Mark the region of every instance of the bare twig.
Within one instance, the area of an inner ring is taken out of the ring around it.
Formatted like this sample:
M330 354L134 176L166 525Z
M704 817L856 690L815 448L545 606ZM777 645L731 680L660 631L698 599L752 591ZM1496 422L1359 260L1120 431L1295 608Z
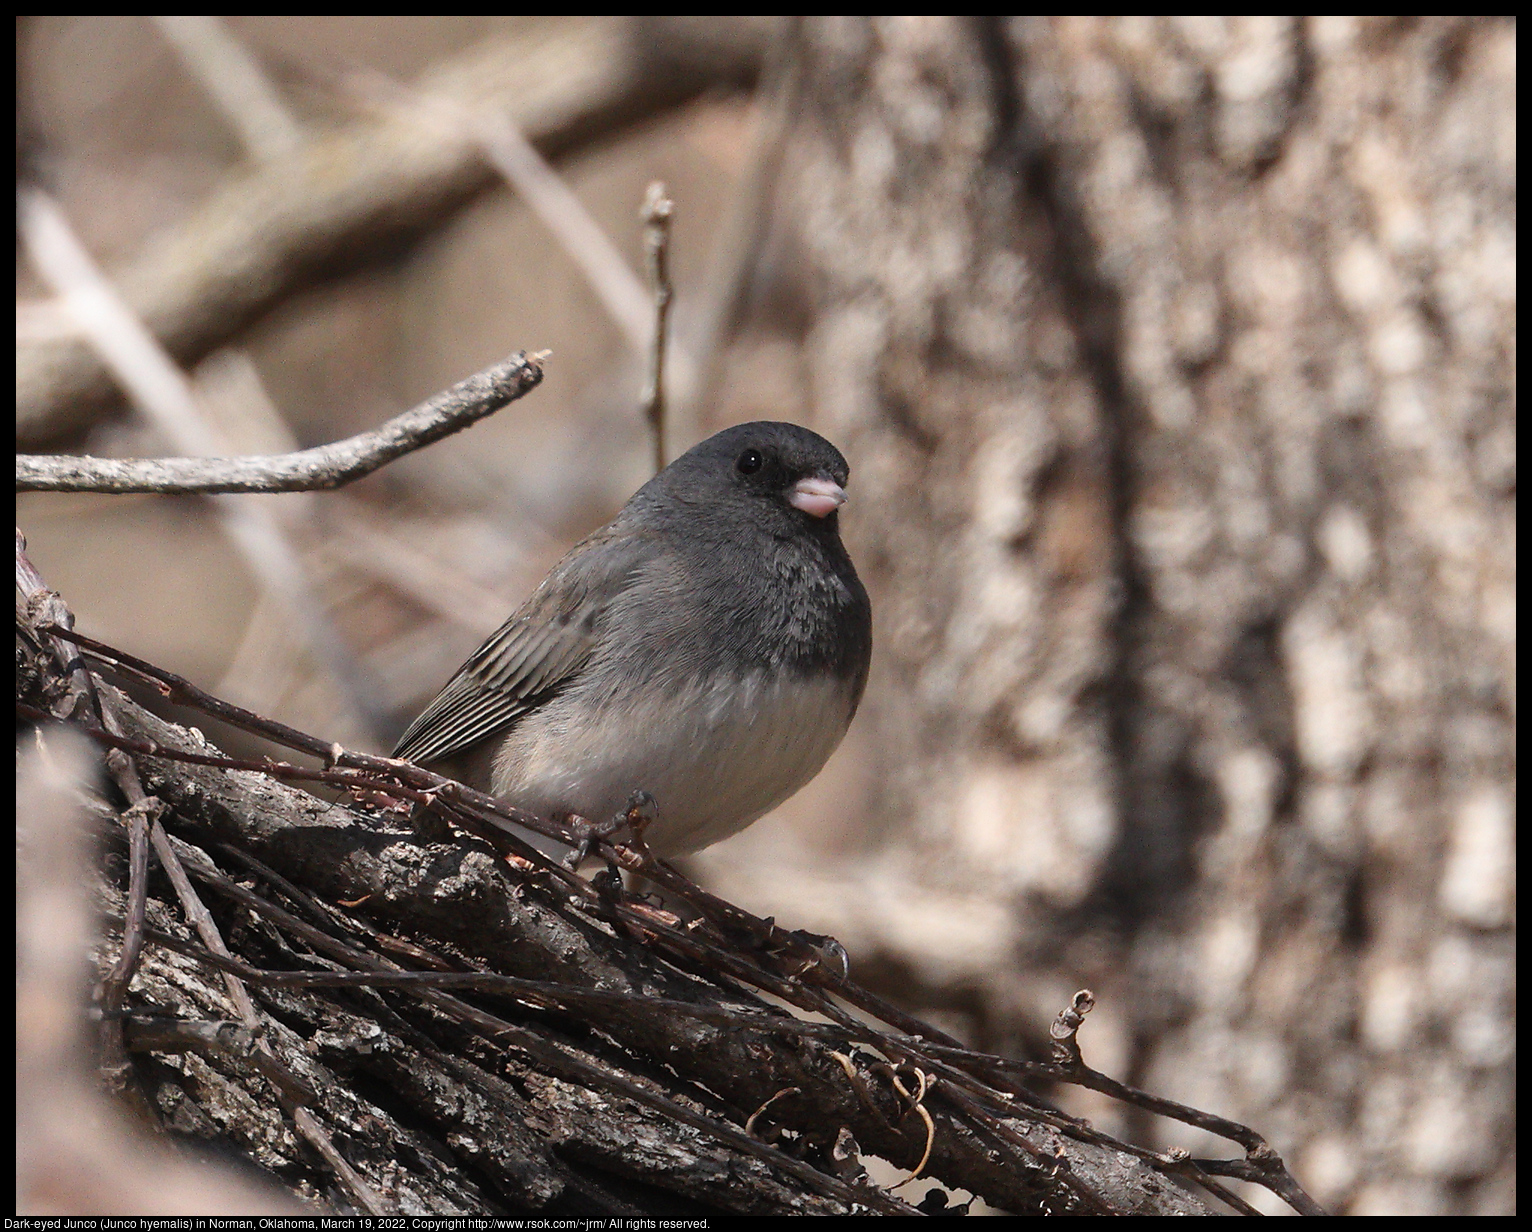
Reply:
M698 1114L631 1081L599 1070L521 1027L499 1020L436 989L451 978L441 973L405 973L361 950L318 934L281 910L273 908L212 870L191 865L201 876L218 883L221 889L288 927L299 925L298 932L331 956L364 967L359 979L336 973L261 972L210 946L206 954L162 933L154 933L155 942L213 965L235 978L291 987L362 986L392 983L413 988L428 1001L458 1018L490 1029L498 1041L519 1047L539 1059L664 1112L786 1170L828 1195L850 1200L855 1196L836 1179L827 1177L772 1148L729 1126ZM580 990L561 990L510 979L463 972L457 983L514 989L519 996L535 991L556 996ZM902 1203L879 1194L885 1213L909 1213ZM600 1003L601 997L587 995L585 1005Z
M477 1011L471 1011L455 1002L451 1002L454 1007L453 1012L459 1016L466 1016L466 1020L480 1023L486 1026L493 1026L499 1038L508 1042L514 1042L523 1047L532 1049L534 1056L546 1056L546 1047L535 1046L533 1040L525 1038L525 1033L519 1029L510 1027ZM654 1097L646 1094L636 1094L625 1080L614 1080L609 1075L602 1079L603 1085L609 1085L614 1081L619 1081L616 1089L657 1107L670 1108L669 1101L655 1104ZM736 1132L725 1127L709 1126L713 1131L721 1133L726 1140L739 1145ZM869 1196L864 1194L862 1201L872 1201L875 1206L890 1201L881 1195ZM233 893L243 901L249 901L246 895L242 894L237 887L226 887L225 892ZM603 999L598 996L583 999L583 1003L588 1007L601 1003ZM331 977L327 980L321 976L313 982L342 982ZM443 994L433 994L432 999L444 1006L449 1002L437 1000ZM574 885L584 885L572 874L568 874ZM746 1024L736 1017L732 1024L740 1028ZM517 991L522 995L532 991L529 987L524 986ZM780 985L777 990L784 992L788 991L785 985ZM894 1204L889 1207L890 1211L903 1208ZM778 1159L777 1154L773 1149L770 1157L774 1160ZM468 980L477 983L482 982L469 975ZM577 996L574 1000L576 1004L582 1003L582 999ZM98 738L102 735L99 731L93 731ZM555 996L555 1000L561 1001L566 998ZM268 908L262 914L272 914ZM305 982L300 977L293 982ZM511 1033L511 1039L506 1039L507 1033ZM553 991L544 989L545 995ZM382 761L385 759L371 759L375 761ZM492 984L496 981L487 981Z
M45 622L55 632L44 635L48 651L69 681L68 693L51 717L79 718L83 713L90 716L105 729L108 725L93 678L66 637L73 624L73 614L56 593L48 589L27 555L25 537L16 530L16 591L31 622ZM124 819L130 824L130 879L123 949L103 985L103 999L111 1011L120 1006L141 954L147 885L146 817L153 805L141 785L131 759L119 753L106 764L131 805ZM120 1023L110 1012L101 1019L101 1067L109 1082L136 1101L138 1093L128 1083L127 1061Z
M1180 1171L1211 1194L1227 1204L1238 1213L1248 1216L1260 1216L1261 1211L1226 1186L1217 1181L1210 1172L1202 1168L1198 1162L1187 1157L1181 1159L1177 1152L1169 1152L1174 1158L1167 1170Z
M848 1015L822 993L772 975L696 931L669 928L638 904L604 904L587 883L550 861L545 869L575 889L590 906L601 904L643 935L691 961L715 967L801 1007L827 1015L832 1022L823 1024L735 1011L723 1011L650 997L642 998L644 1012L716 1023L734 1029L793 1035L844 1047L861 1040L924 1075L927 1069L945 1079L948 1098L964 1110L963 1118L978 1117L988 1130L1051 1169L1061 1165L1046 1147L1034 1144L1006 1121L1019 1115L1049 1126L1069 1137L1132 1155L1158 1171L1185 1176L1239 1210L1243 1203L1212 1179L1213 1174L1234 1175L1282 1190L1254 1168L1229 1172L1230 1161L1189 1161L1182 1155L1168 1157L1094 1132L1084 1123L1034 1107L1018 1108L1009 1098L932 1055L959 1051L940 1048L920 1038L892 1036ZM238 971L243 978L268 985L295 988L354 987L398 987L409 990L462 987L507 994L520 1003L556 1006L581 1016L634 1003L632 993L610 993L480 972L444 971L439 960L426 960L436 969L428 972L388 972L372 966L370 973ZM194 864L189 869L247 907L342 961L355 961L355 947L341 946L223 877ZM174 752L161 745L150 751L138 743L134 751L202 764L215 764L283 776L288 769L275 763L239 762L214 755ZM936 1143L937 1127L921 1096L904 1090L904 1098L925 1122L925 1156ZM1101 1198L1087 1179L1068 1177L1061 1182L1089 1205ZM1009 1068L1010 1063L983 1054L963 1053L964 1060L979 1071ZM875 1113L845 1054L831 1052L851 1077L863 1105ZM201 959L203 952L150 932L150 940ZM854 1002L866 1000L860 990L841 979L836 988ZM87 728L86 733L120 748L130 742ZM764 921L754 921L759 935L787 936ZM710 901L706 893L689 886L694 905ZM731 907L729 925L753 918ZM655 865L651 869L678 878L667 866ZM416 794L393 786L400 795ZM328 772L305 772L313 778ZM927 1027L924 1034L940 1035Z
M648 1012L678 1015L731 1028L843 1042L849 1031L837 1025L811 1022L780 1014L751 1011L729 1011L682 1001L638 996L627 992L609 992L478 971L427 971L370 969L355 971L286 971L255 968L155 929L145 929L144 939L254 985L296 989L341 988L395 988L419 991L429 989L499 993L531 1006L571 1010L630 1006L639 1000ZM216 882L224 892L325 952L335 949L325 944L330 938L210 870L191 865L193 875ZM357 950L341 955L345 961L357 961Z
M286 779L327 783L349 789L381 789L428 806L476 812L534 830L572 846L578 844L581 837L574 829L506 805L503 801L406 762L349 750L215 697L181 677L74 631L55 617L42 626L55 642L80 645L112 666L130 672L155 686L165 697L195 707L234 726L323 760L323 769L294 766L268 759L249 761L200 752L149 745L103 729L83 729L105 745L128 752L224 768L247 770ZM48 717L18 702L18 712L33 718ZM18 576L26 546L18 531ZM570 873L571 885L588 888L588 883ZM497 838L509 838L504 830L496 830ZM534 850L518 843L517 850Z
M135 801L124 813L122 820L128 835L129 853L129 885L127 911L123 931L123 943L117 959L102 982L102 1010L103 1066L109 1070L116 1069L110 1076L114 1084L125 1084L125 1044L122 1039L120 1023L113 1020L124 1004L128 987L137 969L143 945L148 887L149 818L157 816L162 806L152 796ZM120 774L132 764L115 752L108 757L115 774ZM112 763L110 759L114 754L125 765Z
M148 1014L128 1014L123 1021L129 1050L174 1053L186 1051L222 1052L246 1058L253 1052L257 1035L248 1028L231 1020L183 1020ZM149 938L156 941L165 935L151 930Z
M1265 1185L1302 1215L1323 1215L1327 1213L1303 1190L1262 1135L1244 1125L1132 1088L1085 1065L1077 1037L1084 1018L1095 1005L1095 997L1089 990L1080 990L1057 1016L1050 1028L1054 1064L1052 1074L1127 1103L1208 1131L1240 1144L1246 1151L1245 1161L1197 1161L1185 1169L1234 1176ZM1244 1163L1238 1170L1226 1170L1225 1163ZM1218 1187L1219 1196L1228 1200L1222 1186Z
M528 393L541 382L547 351L528 356L519 352L373 429L323 446L275 456L108 459L69 455L16 455L18 491L85 491L109 493L271 493L334 489L350 483L402 456L466 428Z
M964 1090L949 1090L946 1094L993 1136L1016 1147L1041 1165L1054 1164L1059 1181L1077 1196L1089 1212L1096 1214L1113 1214L1118 1213L1106 1199L1094 1187L1075 1175L1067 1161L1053 1157L1030 1141L1025 1134L1007 1121L991 1112Z
M124 944L118 960L103 985L103 1062L127 1090L126 1048L119 1013L125 991L141 955L143 931L143 898L146 881L146 848L143 842L146 817L149 838L185 909L210 951L226 958L231 957L208 911L194 891L158 819L159 801L143 792L133 761L116 749L107 756L107 765L130 802L128 814L131 860L129 914L124 926ZM373 1214L388 1213L381 1201L339 1154L324 1131L302 1107L292 1103L292 1093L303 1085L290 1075L274 1084L290 1105L296 1127L331 1165L363 1211ZM261 1020L243 986L234 976L224 976L245 1026L259 1032ZM256 1044L269 1068L285 1069L263 1039ZM102 728L117 726L92 691Z
M126 740L113 713L103 705L92 680L88 693L89 707L100 726L84 730L120 745L107 755L106 765L131 806L124 818L129 827L130 863L129 900L122 951L103 984L102 1025L103 1065L109 1077L137 1103L143 1099L130 1083L120 1008L142 952L147 863L144 830L183 907L210 952L231 959L214 920L194 890L159 819L163 806L144 791L135 762L119 747ZM292 1091L303 1086L293 1077L274 1084L291 1110L296 1127L330 1163L362 1211L373 1214L388 1213L378 1197L340 1156L321 1126L292 1100ZM17 532L17 584L30 608L54 606L62 626L73 625L72 613L45 586L25 553L25 542ZM253 1031L260 1031L260 1017L242 984L233 975L224 977L243 1023ZM63 639L64 626L50 638L56 656L69 655L61 664L71 672L76 659ZM263 1038L257 1043L269 1066L282 1065Z
M1076 993L1070 1005L1061 1011L1049 1031L1053 1041L1054 1075L1130 1104L1213 1133L1242 1145L1250 1172L1263 1178L1259 1183L1265 1184L1303 1215L1322 1215L1326 1212L1293 1179L1263 1136L1242 1124L1125 1085L1085 1065L1076 1036L1084 1018L1096 1002L1088 989ZM1212 1172L1211 1161L1198 1161L1204 1170ZM1256 1179L1248 1174L1240 1179Z
M32 750L19 749L17 789L16 1204L20 1214L58 1217L61 1210L80 1215L297 1215L303 1209L287 1194L160 1147L103 1095L82 1048L81 1028L87 1019L84 974L95 921L88 874L90 844L79 814L79 789L92 779L93 760L68 731L55 729Z
M339 767L310 768L268 759L241 759L174 748L125 736L98 726L81 724L78 729L105 747L142 758L155 758L221 769L263 774L282 781L319 783L348 790L383 791L425 807L443 806L448 802L497 816L573 846L579 839L573 830L507 807L492 797L484 796L433 773L395 763L403 769L396 774L375 775ZM17 703L16 714L31 721L45 721L53 716L26 703ZM403 780L422 776L434 780L423 787Z
M796 1183L826 1198L904 1212L882 1191L844 1187L807 1162L759 1142L738 1128L775 1093L797 1086L802 1098L772 1106L774 1119L828 1152L834 1126L843 1125L872 1151L936 1178L1025 1208L1078 1213L1201 1213L1207 1209L1168 1176L1185 1181L1247 1213L1250 1207L1214 1178L1233 1175L1279 1188L1244 1161L1195 1161L1121 1143L1010 1088L1009 1063L942 1043L948 1037L858 989L812 939L786 932L703 892L641 848L598 841L599 853L639 870L700 912L691 923L606 892L533 851L508 862L484 862L495 874L471 883L476 923L467 932L414 932L410 948L387 948L378 928L349 921L357 908L415 925L420 910L471 875L464 845L417 847L408 834L342 812L323 847L293 863L316 816L309 799L293 824L264 817L283 797L271 783L261 790L262 820L238 821L247 776L167 778L164 756L280 776L299 769L223 757L177 729L139 713L116 690L101 686L132 730L119 738L90 726L97 739L132 749L176 818L226 837L234 831L288 873L279 873L242 854L242 864L266 884L240 884L211 866L211 858L171 838L166 845L188 875L263 921L251 938L287 937L276 952L312 955L320 970L275 971L148 931L148 940L278 990L287 1008L329 986L374 992L327 1002L390 1033L405 1028L387 1007L421 1005L548 1075L633 1101L793 1176ZM268 733L325 758L325 768L302 772L353 788L429 800L454 821L468 823L470 795L405 763L351 753L265 720ZM708 1115L677 1101L675 1084L639 1078L544 1024L549 1013L612 1039L624 1058L661 1048L681 1087ZM664 970L702 977L721 995L704 997L702 981L675 983L609 966L608 943L638 954L652 949ZM508 1021L456 997L468 988L533 1012L530 1021ZM593 967L569 955L568 921L602 925L582 932ZM406 886L424 861L449 860L449 879ZM1089 998L1076 1000L1061 1020L1060 1043L1072 1043ZM32 636L88 647L101 645L62 629L31 625ZM189 701L160 669L117 662ZM755 989L821 1017L813 1022L786 1016ZM313 924L267 900L272 893L287 893ZM551 906L559 930L544 941L535 922ZM540 954L555 935L560 954L550 968ZM195 816L212 795L223 820ZM238 709L208 698L207 711L239 717ZM439 956L419 943L435 935L449 946ZM1057 1061L1044 1072L1069 1082ZM864 1074L887 1074L893 1090ZM306 890L286 878L316 878ZM261 729L257 715L241 725Z
M666 459L665 436L665 368L668 312L673 294L668 270L668 252L673 204L666 194L663 183L654 182L649 185L641 214L644 230L646 258L654 295L654 323L649 352L649 368L642 400L643 409L652 434L655 472L663 469Z
M236 975L225 972L225 984L243 1024L257 1035L256 1047L268 1068L281 1068L284 1078L273 1083L298 1132L315 1147L364 1213L378 1215L394 1213L378 1194L360 1177L339 1152L324 1129L304 1107L303 1084L290 1074L261 1033L263 1021L242 981ZM211 914L195 890L168 835L157 819L149 832L158 859L172 883L185 914L196 929L208 951L224 959L233 959Z

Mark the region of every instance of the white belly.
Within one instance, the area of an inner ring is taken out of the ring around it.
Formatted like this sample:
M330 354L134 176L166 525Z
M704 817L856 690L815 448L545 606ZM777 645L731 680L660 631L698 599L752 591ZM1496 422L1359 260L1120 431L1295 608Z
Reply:
M846 684L832 680L812 681L757 675L728 688L690 683L672 694L613 702L592 715L576 697L555 698L519 723L493 760L492 791L513 805L544 816L574 814L596 823L606 822L624 808L634 790L648 791L658 804L658 817L645 836L658 855L690 854L739 831L797 791L819 771L846 732L849 707Z

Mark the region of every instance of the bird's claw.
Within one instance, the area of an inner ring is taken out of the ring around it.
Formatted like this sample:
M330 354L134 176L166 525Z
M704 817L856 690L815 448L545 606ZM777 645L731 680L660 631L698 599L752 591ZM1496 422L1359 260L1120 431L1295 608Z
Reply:
M647 791L637 790L630 795L624 810L613 819L614 830L624 826L629 830L631 846L647 861L652 858L644 838L644 832L658 817L657 801Z
M630 845L647 861L651 857L643 838L643 831L658 817L658 807L653 797L646 791L639 790L632 793L623 809L604 824L596 825L572 815L565 820L577 839L576 846L560 861L566 869L574 871L595 852L599 844L625 829L630 833Z
M577 870L593 852L602 835L599 828L579 818L572 816L566 820L577 840L571 851L560 860L561 865L572 872Z

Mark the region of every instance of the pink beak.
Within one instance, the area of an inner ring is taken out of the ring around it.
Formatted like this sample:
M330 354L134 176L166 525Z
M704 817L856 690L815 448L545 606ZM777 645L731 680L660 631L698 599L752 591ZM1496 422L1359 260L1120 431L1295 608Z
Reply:
M792 487L787 501L795 507L817 518L823 518L832 513L847 500L847 494L841 486L830 480L810 477L800 480Z

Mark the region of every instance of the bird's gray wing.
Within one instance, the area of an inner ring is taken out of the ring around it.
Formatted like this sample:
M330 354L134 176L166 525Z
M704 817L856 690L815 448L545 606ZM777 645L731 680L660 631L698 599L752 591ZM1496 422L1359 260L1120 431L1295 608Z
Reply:
M639 577L656 546L644 533L607 526L578 543L556 566L517 612L482 644L400 738L393 756L423 764L462 752L507 727L577 675L590 660L605 613L612 602Z

